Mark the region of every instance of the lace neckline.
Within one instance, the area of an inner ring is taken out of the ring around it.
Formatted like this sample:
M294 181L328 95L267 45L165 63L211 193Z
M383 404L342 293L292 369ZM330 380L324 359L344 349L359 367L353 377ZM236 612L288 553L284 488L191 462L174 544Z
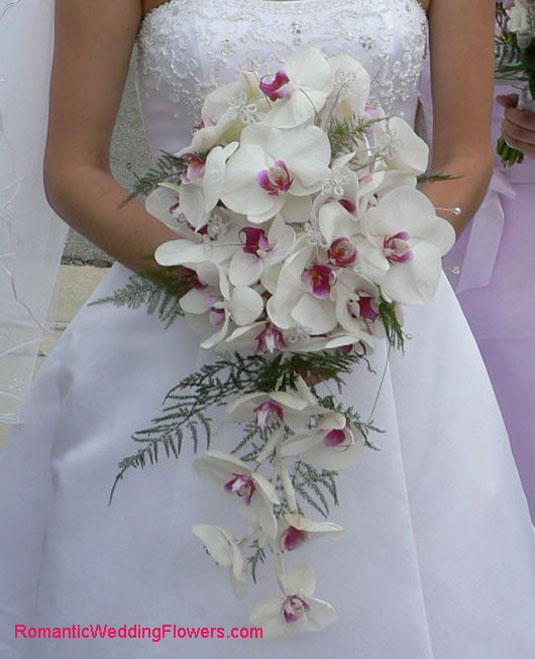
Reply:
M274 7L283 6L287 9L289 5L297 6L301 8L305 5L312 5L326 2L323 0L250 0L253 2ZM145 13L141 20L140 29L147 23L151 21L154 17L177 4L185 0L167 0ZM422 13L427 21L427 14L421 0L406 0L407 3L414 4Z

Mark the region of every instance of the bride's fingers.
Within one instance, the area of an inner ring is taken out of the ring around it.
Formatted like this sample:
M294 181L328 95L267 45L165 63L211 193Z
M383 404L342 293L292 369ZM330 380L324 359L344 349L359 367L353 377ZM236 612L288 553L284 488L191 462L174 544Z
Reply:
M524 127L505 119L502 125L502 129L503 133L506 138L512 138L532 146L535 146L535 126L532 130L528 127Z
M519 98L519 94L510 94L506 95L500 95L496 96L496 100L498 104L505 108L512 107L516 107Z
M521 110L514 108L508 108L505 113L505 120L521 128L535 132L535 114L529 111Z

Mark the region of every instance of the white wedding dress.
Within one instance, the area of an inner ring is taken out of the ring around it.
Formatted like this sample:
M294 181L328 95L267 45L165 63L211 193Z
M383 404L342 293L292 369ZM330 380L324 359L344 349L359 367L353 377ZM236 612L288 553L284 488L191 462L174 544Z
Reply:
M382 451L363 450L359 463L339 476L340 505L331 516L347 530L342 539L320 539L291 556L291 562L309 561L318 568L317 596L334 604L339 620L323 631L280 641L216 639L167 639L157 643L147 639L14 639L14 626L61 627L90 624L232 628L246 626L248 611L259 598L276 594L270 566L259 566L260 582L240 601L231 594L225 568L216 566L189 528L201 521L233 527L235 516L192 470L193 450L187 442L181 456L128 474L108 508L108 496L120 459L136 450L131 436L160 412L163 398L169 388L212 356L198 349L198 340L181 318L169 328L143 310L87 305L77 315L36 378L23 409L23 422L10 434L0 462L0 658L7 659L135 659L185 657L353 657L361 659L533 659L535 655L535 537L500 413L478 350L445 276L434 298L426 307L406 309L406 328L413 336L404 355L392 356L374 420L386 432L374 438ZM252 66L261 73L269 73L296 45L310 43L330 54L348 52L363 62L373 77L373 97L390 112L414 121L418 83L426 48L426 18L417 0L171 0L146 16L139 36L140 56L139 88L146 132L154 154L187 145L204 96L214 85L232 79L238 67ZM347 378L344 398L368 416L380 378L360 368ZM117 263L100 283L91 300L105 297L125 284L132 273ZM216 447L225 449L236 434L224 427ZM382 347L371 358L379 375L387 358Z

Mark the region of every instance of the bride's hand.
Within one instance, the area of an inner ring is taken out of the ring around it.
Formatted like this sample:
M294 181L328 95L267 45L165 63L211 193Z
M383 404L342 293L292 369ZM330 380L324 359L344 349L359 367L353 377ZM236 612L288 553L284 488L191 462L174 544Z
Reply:
M535 158L535 114L526 110L517 109L518 95L514 94L497 96L496 101L505 108L505 116L502 126L502 133L504 138L508 145L521 151L527 156L531 158Z

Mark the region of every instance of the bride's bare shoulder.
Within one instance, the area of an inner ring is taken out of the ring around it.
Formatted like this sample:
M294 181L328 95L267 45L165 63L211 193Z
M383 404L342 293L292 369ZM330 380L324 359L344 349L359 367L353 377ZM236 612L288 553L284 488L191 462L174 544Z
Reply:
M151 11L160 5L167 4L168 0L141 0L142 10L142 14L144 15Z

